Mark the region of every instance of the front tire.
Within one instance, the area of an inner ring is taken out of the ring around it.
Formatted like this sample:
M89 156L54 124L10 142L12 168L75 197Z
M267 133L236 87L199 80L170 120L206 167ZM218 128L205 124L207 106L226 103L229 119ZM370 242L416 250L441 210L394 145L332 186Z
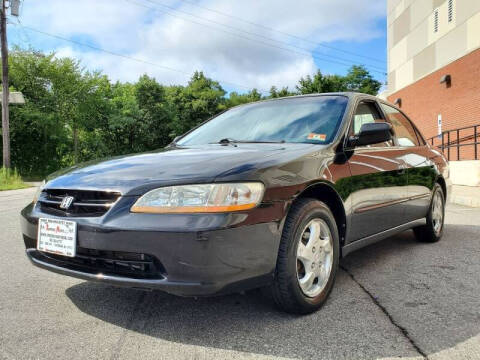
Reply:
M306 198L298 200L293 206L286 220L280 244L274 282L271 288L274 301L282 310L290 313L305 314L318 310L325 302L331 291L334 283L339 261L339 237L336 222L329 208L321 201Z
M434 186L432 198L430 206L429 211L426 218L426 225L420 227L414 228L414 232L416 237L418 241L431 243L436 242L440 240L443 234L444 223L445 213L445 197L441 186L438 183Z

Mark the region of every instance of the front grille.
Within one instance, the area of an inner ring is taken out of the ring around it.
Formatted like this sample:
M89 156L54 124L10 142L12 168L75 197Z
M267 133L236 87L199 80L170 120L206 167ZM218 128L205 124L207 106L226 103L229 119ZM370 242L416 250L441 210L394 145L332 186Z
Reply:
M117 192L77 190L46 189L41 193L38 201L43 212L58 216L81 217L96 217L104 215L118 199L121 194ZM73 201L67 210L61 207L62 201L67 196L73 197Z
M117 275L135 278L146 279L159 279L163 278L165 274L165 270L160 262L153 256L141 253L137 253L113 251L109 251L81 248L77 248L77 253L75 257L69 257L42 252L45 257L59 261L64 265L68 265L75 270L92 273L97 273Z

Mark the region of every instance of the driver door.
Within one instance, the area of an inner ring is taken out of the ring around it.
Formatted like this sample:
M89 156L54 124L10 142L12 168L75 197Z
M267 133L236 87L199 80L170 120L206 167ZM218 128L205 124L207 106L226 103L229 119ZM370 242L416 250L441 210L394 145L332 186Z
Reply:
M402 158L403 150L396 145L396 141L393 139L387 142L357 147L349 150L354 152L348 161L348 164L352 175L351 182L352 189L351 198L351 229L348 243L383 231L405 223L405 202L408 197L407 190L407 175L405 163ZM383 118L383 114L376 101L362 101L357 104L351 123L349 135L357 135L362 125L366 123L379 122L389 122Z

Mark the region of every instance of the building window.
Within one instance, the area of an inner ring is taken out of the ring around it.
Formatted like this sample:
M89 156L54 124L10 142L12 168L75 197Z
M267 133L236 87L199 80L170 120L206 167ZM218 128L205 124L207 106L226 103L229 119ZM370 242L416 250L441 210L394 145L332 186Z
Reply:
M453 10L454 3L453 5L453 0L448 0L448 21L449 23L453 21L453 11L454 9Z
M435 10L434 11L434 33L437 33L439 29L439 10L437 9Z

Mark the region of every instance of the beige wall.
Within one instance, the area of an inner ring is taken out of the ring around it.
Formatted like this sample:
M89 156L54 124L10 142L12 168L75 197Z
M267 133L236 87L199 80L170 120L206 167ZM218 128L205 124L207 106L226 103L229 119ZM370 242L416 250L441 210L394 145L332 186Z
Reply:
M448 0L387 0L388 52L388 93L393 93L405 87L480 47L480 0L453 0L453 20L448 23ZM438 10L438 32L434 31L434 10Z

